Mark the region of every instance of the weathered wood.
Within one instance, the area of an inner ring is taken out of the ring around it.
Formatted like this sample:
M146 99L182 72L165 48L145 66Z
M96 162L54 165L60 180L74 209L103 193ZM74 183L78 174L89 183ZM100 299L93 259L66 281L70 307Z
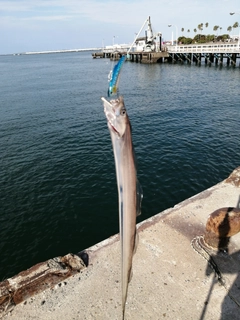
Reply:
M104 53L102 52L94 52L96 53L92 53L92 57L95 58L104 58Z
M0 314L10 309L15 305L20 303L32 296L43 291L44 290L52 287L58 283L64 280L70 276L75 274L85 268L86 266L82 259L78 256L70 253L62 257L58 257L39 263L27 270L21 272L17 275L2 282L0 282Z

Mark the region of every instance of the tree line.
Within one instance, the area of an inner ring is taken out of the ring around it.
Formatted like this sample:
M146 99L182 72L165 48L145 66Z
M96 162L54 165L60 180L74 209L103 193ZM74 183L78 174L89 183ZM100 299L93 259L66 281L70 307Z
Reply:
M192 38L183 36L183 34L185 30L184 28L181 28L182 36L178 37L178 43L186 44L197 43L202 43L214 41L225 41L230 38L230 35L231 31L239 27L239 23L235 22L233 25L228 27L227 30L228 33L218 35L218 31L219 29L221 33L222 31L222 27L217 25L213 26L213 30L216 34L208 34L206 35L202 34L203 28L207 28L209 27L209 23L207 21L204 25L203 23L198 24L197 28L192 29L196 35ZM190 33L190 29L187 29L187 32ZM197 34L198 30L200 33Z

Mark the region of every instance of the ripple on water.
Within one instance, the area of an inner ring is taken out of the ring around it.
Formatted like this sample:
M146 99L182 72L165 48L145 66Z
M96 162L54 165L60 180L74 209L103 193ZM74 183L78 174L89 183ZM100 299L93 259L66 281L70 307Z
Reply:
M58 255L79 251L118 232L118 202L114 162L111 142L100 97L106 96L107 78L111 65L107 59L93 60L89 54L72 54L17 56L1 57L1 74L3 80L0 84L0 103L1 107L0 146L1 161L0 182L1 186L0 199L1 203L0 226L1 238L0 247L1 257L0 278L10 276L39 262ZM141 215L137 221L145 219L209 187L225 178L239 163L240 146L239 141L239 116L238 95L239 73L229 69L202 68L164 64L151 66L140 64L126 63L121 75L120 91L124 96L133 131L132 135L137 159L138 177L144 192Z

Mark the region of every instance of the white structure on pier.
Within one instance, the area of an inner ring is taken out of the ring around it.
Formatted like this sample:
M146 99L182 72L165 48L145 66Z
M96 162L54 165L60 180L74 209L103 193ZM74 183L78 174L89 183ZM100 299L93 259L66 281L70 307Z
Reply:
M146 23L147 25L148 23L147 29L145 32L145 37L142 37L138 38L135 40L136 46L134 51L137 52L159 52L161 45L160 47L162 33L161 32L157 32L156 34L153 33L151 24L150 15L145 22L138 35L139 35ZM159 41L156 40L159 39Z
M228 42L226 43L220 42L216 43L205 43L201 44L181 45L168 45L166 46L167 50L167 52L172 53L240 53L240 49L239 42Z

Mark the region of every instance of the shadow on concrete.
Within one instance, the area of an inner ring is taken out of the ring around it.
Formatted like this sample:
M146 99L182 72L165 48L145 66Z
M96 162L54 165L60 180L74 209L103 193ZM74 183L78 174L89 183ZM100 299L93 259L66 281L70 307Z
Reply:
M221 320L229 320L227 319L235 320L239 320L240 318L240 250L228 256L226 260L227 260L226 267L222 272L226 275L231 274L231 275L235 275L236 273L236 278L231 287L228 286L227 280L226 279L226 284L228 291L222 303L222 307Z
M219 273L217 272L208 264L206 270L206 275L210 275L212 272L216 272L217 277L214 277L207 297L205 303L200 319L201 320L205 319L205 316L207 308L213 289L215 285L223 285L226 290L226 294L224 299L222 303L221 314L220 320L240 320L240 250L230 255L227 253L222 252L218 252L217 255L211 257L215 263L220 273L220 279L219 277ZM231 277L231 281L232 285L229 285L230 282L228 277ZM236 274L236 279L232 281L232 280Z
M227 234L230 228L229 219L229 213L234 208L228 208L225 218L219 226L219 232L221 236L217 243L217 247L214 251L209 248L205 248L209 255L210 260L206 267L206 275L210 276L213 272L217 275L213 279L199 320L208 320L206 313L211 296L213 291L217 286L225 284L226 292L225 298L223 299L220 318L216 320L240 320L240 251L234 243L234 236L232 241L230 241L230 237L226 237ZM164 222L181 233L189 239L190 241L196 237L196 235L203 235L205 232L205 226L197 223L186 224L186 222L180 217L176 216L173 218L170 216L165 216ZM236 207L240 209L240 195ZM238 302L236 303L233 299L234 299Z
M209 253L209 262L206 269L206 275L210 275L214 271L217 277L218 278L214 277L206 299L204 307L201 315L200 320L204 320L205 318L207 307L214 287L217 283L224 286L226 290L226 295L222 303L221 316L220 320L239 320L240 318L240 250L235 252L229 253L229 245L230 237L227 237L227 235L230 230L229 215L230 209L226 214L222 222L218 228L220 236L216 255ZM232 286L229 285L228 277L232 278L231 279ZM240 196L239 198L237 206L239 209L240 200ZM236 275L236 279L234 280L234 275Z
M239 196L236 208L240 208L240 196Z
M87 252L85 251L80 251L82 252L78 252L77 255L78 256L81 258L87 268L89 264L89 256Z

